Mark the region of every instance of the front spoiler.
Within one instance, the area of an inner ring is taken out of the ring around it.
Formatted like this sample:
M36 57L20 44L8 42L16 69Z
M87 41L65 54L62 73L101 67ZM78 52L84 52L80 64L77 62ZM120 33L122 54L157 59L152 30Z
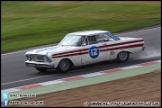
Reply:
M49 62L51 63L47 62L42 62L28 61L29 60L25 61L25 65L28 67L36 67L47 68L54 69L54 62Z

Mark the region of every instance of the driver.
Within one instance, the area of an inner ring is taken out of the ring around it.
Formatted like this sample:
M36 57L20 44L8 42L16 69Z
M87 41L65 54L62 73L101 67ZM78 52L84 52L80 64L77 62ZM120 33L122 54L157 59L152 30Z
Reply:
M82 36L82 42L83 44L88 45L88 42L86 37L84 36Z

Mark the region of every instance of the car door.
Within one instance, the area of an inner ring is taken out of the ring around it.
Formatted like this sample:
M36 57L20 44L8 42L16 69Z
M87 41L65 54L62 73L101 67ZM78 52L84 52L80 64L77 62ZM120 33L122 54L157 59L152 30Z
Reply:
M119 41L116 41L108 36L107 34L103 34L102 37L103 35L103 39L106 44L107 48L107 53L106 51L108 60L111 60L116 59L118 53L118 49L116 47L115 43Z
M81 48L81 52L79 52L83 55L81 55L82 57L81 56L82 60L81 58L82 61L81 61L83 65L86 64L88 64L98 62L103 61L109 58L107 58L107 53L106 49L107 51L106 43L102 41L96 39L99 37L96 35L92 35L94 36L86 36L85 41Z

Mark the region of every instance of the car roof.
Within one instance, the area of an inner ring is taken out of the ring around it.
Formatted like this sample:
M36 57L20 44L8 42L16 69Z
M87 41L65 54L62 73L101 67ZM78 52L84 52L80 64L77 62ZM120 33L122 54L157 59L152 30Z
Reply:
M81 31L69 33L68 35L76 35L81 36L85 35L85 36L98 34L102 33L106 33L110 31L98 30L90 30L88 31Z

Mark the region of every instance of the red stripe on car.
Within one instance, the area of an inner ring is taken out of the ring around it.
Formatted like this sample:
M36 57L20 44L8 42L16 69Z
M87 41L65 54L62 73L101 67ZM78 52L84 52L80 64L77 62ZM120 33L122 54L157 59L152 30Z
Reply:
M144 40L135 40L137 41L132 41L126 42L118 43L107 45L106 44L103 46L99 46L98 48L108 47L116 45L120 45L132 43L138 42L142 42ZM79 51L79 52L84 51L90 50L86 48L86 49L77 50L65 52L57 54L52 55L52 57L63 54L72 53Z
M145 44L137 44L133 45L125 46L113 48L101 50L99 51L101 52L113 50L117 50L122 49L131 48L140 47L144 45ZM53 56L53 58L66 57L71 56L75 56L79 55L88 54L88 52L82 52L78 53L70 54L65 55L61 55Z

